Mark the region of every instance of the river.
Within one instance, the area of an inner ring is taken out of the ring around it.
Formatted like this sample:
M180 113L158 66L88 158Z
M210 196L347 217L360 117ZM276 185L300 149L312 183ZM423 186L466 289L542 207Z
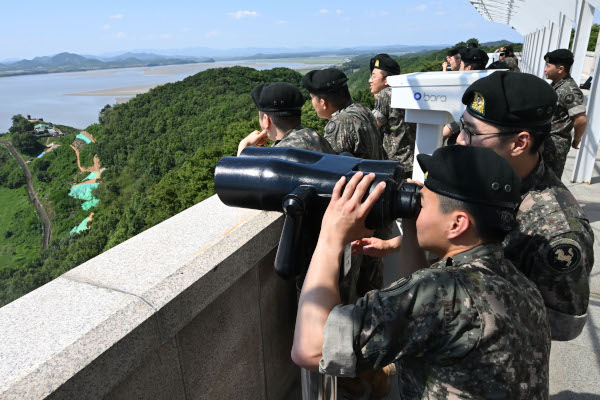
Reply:
M16 114L29 115L33 118L42 118L46 121L82 129L97 121L99 112L105 105L125 101L136 94L142 93L157 85L181 80L198 72L211 68L228 67L236 65L246 66L258 69L269 69L277 67L286 67L296 69L305 69L320 68L326 65L331 65L332 58L316 59L305 60L258 60L209 63L118 69L6 77L0 78L0 133L7 132L12 123L10 118Z

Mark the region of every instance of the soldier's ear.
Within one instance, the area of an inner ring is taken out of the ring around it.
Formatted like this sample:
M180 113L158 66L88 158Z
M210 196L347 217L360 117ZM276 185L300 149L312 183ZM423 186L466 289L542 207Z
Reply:
M446 235L448 240L452 240L457 238L467 231L470 227L474 227L473 223L467 212L460 210L456 210L451 213L451 218L450 220L451 224L447 229Z
M264 121L265 129L271 128L272 124L273 124L271 118L265 112L264 117Z
M511 143L511 155L518 156L523 154L528 153L532 145L532 138L530 132L524 131L514 136L516 137Z
M326 100L322 98L319 98L319 104L323 110L326 110L328 106L328 104Z

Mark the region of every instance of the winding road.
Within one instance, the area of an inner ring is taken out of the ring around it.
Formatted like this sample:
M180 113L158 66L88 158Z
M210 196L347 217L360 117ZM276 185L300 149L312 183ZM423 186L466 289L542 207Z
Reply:
M14 147L10 141L0 141L0 145L6 146L22 169L26 179L27 193L30 201L34 206L41 221L43 226L42 239L42 249L47 249L51 240L52 232L52 226L50 220L46 211L43 207L38 198L33 186L32 175L24 160Z

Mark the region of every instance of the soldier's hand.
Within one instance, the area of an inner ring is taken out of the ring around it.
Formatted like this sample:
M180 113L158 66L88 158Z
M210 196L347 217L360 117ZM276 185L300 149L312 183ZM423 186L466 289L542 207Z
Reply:
M237 155L239 156L243 149L249 146L251 147L260 146L265 146L267 143L267 130L259 131L255 130L242 140L239 145Z
M246 137L245 140L247 140L247 145L250 146L265 146L267 143L267 132L266 130L260 131L255 130Z
M579 149L579 146L581 142L581 139L574 139L572 143L572 148L577 149Z
M352 254L362 254L375 257L384 257L395 252L399 251L402 243L402 236L398 236L389 240L385 240L374 237L365 238L352 242Z
M365 227L365 220L373 206L381 195L385 189L385 182L380 182L363 203L362 200L375 178L375 174L371 174L364 176L362 172L357 172L344 187L347 178L342 177L336 184L333 190L331 200L322 220L321 234L321 238L334 245L339 245L343 246L350 242L364 237L368 237L372 236L373 232Z
M442 66L442 71L447 71L448 63L447 61L443 63Z

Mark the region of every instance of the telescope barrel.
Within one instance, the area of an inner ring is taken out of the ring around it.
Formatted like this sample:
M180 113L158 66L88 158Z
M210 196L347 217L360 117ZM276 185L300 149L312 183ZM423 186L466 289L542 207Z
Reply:
M386 181L386 189L375 204L365 220L366 228L377 229L385 226L399 217L412 217L417 215L420 207L419 187L415 184L408 184L401 181L403 171L394 161L381 161L363 160L352 157L325 154L290 148L246 148L239 157L223 157L216 166L214 181L216 192L223 203L230 206L283 212L286 216L275 262L275 270L283 279L289 279L298 273L302 264L297 255L302 246L301 241L302 226L306 218L310 218L309 225L314 227L315 220L321 218L329 203L333 189L341 176L345 176L348 182L357 172L375 173L375 179L365 197L382 181Z

